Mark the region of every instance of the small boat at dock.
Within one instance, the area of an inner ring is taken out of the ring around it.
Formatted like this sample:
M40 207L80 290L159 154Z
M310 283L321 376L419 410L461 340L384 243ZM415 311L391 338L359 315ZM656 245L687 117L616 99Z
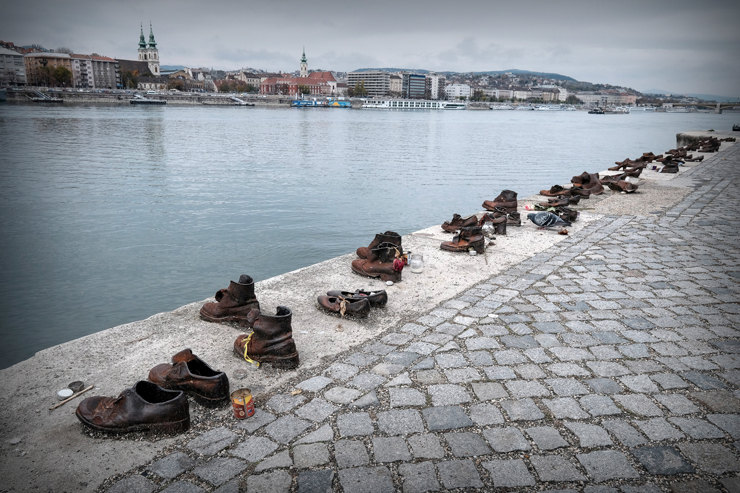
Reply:
M135 94L133 98L129 100L130 104L147 105L166 105L168 101L160 99L155 99L147 98L139 94Z

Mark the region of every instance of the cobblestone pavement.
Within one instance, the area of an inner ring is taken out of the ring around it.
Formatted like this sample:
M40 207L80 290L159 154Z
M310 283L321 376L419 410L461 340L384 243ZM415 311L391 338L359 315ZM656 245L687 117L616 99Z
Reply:
M462 293L413 322L395 328L337 360L316 375L270 397L252 418L243 421L227 420L186 439L157 460L106 483L109 491L271 491L417 492L437 490L512 488L524 491L647 492L740 491L740 361L738 284L740 257L738 242L740 203L731 195L737 187L740 146L732 146L685 173L696 181L694 191L665 214L646 217L608 216L550 249Z

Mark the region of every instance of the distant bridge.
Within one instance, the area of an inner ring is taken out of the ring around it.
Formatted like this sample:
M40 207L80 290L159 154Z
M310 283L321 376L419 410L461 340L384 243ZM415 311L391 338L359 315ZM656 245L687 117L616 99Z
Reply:
M705 108L714 109L715 113L721 114L725 110L733 109L734 110L740 110L740 102L726 102L722 103L712 102L680 102L678 103L667 103L662 106L667 107L684 107Z

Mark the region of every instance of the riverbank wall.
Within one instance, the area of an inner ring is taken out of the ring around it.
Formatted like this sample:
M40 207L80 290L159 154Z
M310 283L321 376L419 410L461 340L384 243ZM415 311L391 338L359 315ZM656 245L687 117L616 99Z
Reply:
M315 375L317 370L367 342L379 339L384 333L414 323L475 286L566 240L577 243L580 231L609 215L645 216L665 213L690 193L698 174L687 173L703 163L688 163L677 176L646 171L641 177L639 193L626 195L609 191L579 203L580 217L566 236L537 228L526 219L527 208L544 200L540 195L519 200L519 209L524 220L521 227L509 227L507 236L499 236L483 255L472 256L441 251L438 244L451 238L436 225L402 237L404 249L424 255L425 267L420 275L404 270L403 280L389 287L380 281L357 276L349 268L354 252L256 283L255 291L264 312L271 314L281 304L293 310L293 332L302 363L295 371L277 371L270 367L254 368L232 353L232 344L241 329L202 321L197 314L205 300L43 350L30 359L0 371L0 446L5 459L0 469L5 481L3 491L93 491L107 479L145 463L175 443L178 437L110 437L87 433L73 413L81 397L51 411L56 392L77 379L95 387L87 395L115 395L146 377L150 368L170 360L171 355L188 347L210 365L227 373L233 388L250 388L259 408L277 391L286 391ZM386 289L390 300L385 308L374 310L368 318L359 320L342 319L318 310L315 297L331 289L359 289ZM212 411L191 404L192 433L200 433L212 426L213 416L231 413L229 408ZM248 264L235 266L232 278L213 288L214 293L250 270ZM587 172L605 168L605 163L589 163ZM721 134L685 133L678 138L694 136ZM71 309L84 310L84 300ZM491 190L490 200L501 190ZM439 222L450 219L455 210ZM644 149L658 153L664 150Z

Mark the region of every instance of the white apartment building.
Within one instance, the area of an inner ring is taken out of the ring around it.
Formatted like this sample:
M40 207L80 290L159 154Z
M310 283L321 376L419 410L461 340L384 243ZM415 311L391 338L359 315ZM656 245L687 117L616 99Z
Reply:
M455 100L463 98L468 99L472 95L471 88L468 84L453 84L445 86L444 90L447 100Z
M25 85L27 81L26 76L25 64L23 55L15 51L0 47L0 86L17 85Z

